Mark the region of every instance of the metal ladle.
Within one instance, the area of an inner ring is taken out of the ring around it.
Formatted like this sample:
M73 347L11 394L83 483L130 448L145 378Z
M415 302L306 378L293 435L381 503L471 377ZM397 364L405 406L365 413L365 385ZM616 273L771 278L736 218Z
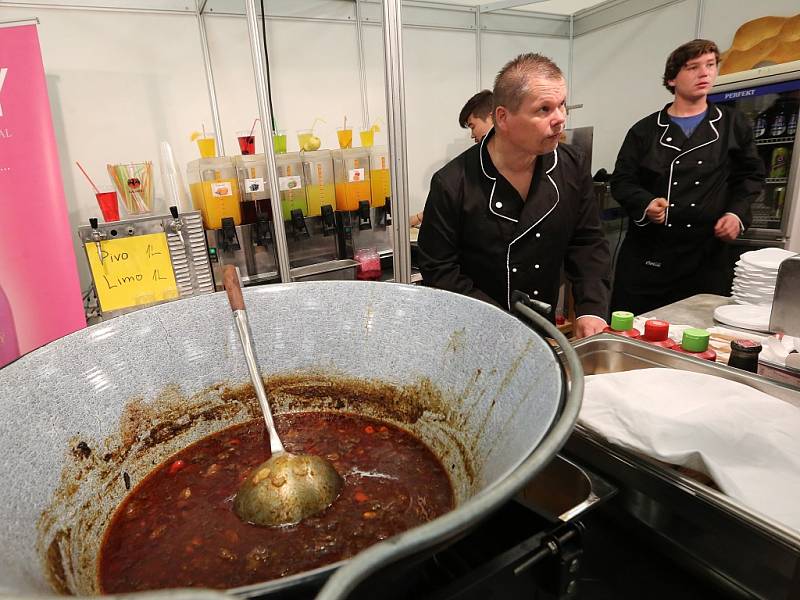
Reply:
M223 282L233 314L255 392L264 416L269 437L271 457L252 471L237 492L234 502L234 510L242 520L258 525L271 526L294 524L327 508L336 499L343 485L343 480L330 462L321 457L313 455L296 455L286 451L277 433L264 387L257 365L241 288L237 271L233 265L225 265L223 269Z

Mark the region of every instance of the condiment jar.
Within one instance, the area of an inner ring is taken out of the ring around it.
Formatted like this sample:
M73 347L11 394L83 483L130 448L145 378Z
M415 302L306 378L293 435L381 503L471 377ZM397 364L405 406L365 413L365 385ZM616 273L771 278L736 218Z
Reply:
M654 345L660 346L666 348L671 348L677 344L668 337L670 322L654 319L648 319L645 324L643 336L640 339Z
M611 324L603 329L603 332L611 333L635 339L640 338L641 334L637 329L633 328L634 315L630 312L624 311L615 311L612 313Z
M728 362L728 366L737 368L757 374L758 368L759 353L763 349L760 343L747 339L736 339L731 342L731 351Z
M691 355L697 358L705 359L713 362L716 361L716 352L708 347L710 336L709 332L704 329L694 328L689 328L683 332L682 343L678 346L673 346L673 350Z

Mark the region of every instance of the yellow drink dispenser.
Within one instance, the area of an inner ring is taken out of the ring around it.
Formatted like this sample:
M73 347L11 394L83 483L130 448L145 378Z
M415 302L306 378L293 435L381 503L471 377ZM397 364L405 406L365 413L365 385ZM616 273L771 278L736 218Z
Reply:
M276 164L281 201L283 221L291 221L291 210L300 209L304 217L308 215L308 209L301 154L296 152L276 156Z
M370 173L372 204L373 207L382 207L386 204L386 199L391 197L390 170L390 165L388 148L384 146L377 146L370 149L370 162L371 168Z
M321 207L327 205L336 208L336 197L334 181L334 170L331 152L323 149L323 151L303 152L302 157L306 186L306 194L309 217L316 217L321 215Z
M332 151L335 182L336 208L340 211L354 211L359 209L359 201L371 202L370 173L370 156L369 149L357 148L353 149L337 150Z
M242 224L248 224L255 223L259 214L271 215L270 193L267 175L266 158L264 154L256 154L252 155L243 155L234 157L241 196L241 216Z
M220 229L222 218L232 218L235 225L241 224L240 190L235 166L231 158L222 157L218 158L203 158L192 161L187 166L187 174L190 192L194 208L201 212L203 222L205 229Z

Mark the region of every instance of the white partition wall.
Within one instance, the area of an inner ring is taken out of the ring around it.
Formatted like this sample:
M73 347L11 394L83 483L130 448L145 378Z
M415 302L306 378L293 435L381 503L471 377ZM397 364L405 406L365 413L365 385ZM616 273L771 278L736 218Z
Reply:
M641 118L663 107L672 97L661 84L665 58L677 45L694 37L696 0L685 0L575 37L573 44L573 87L569 102L583 105L582 109L574 111L570 126L594 126L592 173L603 167L609 172L613 171L615 159L628 128Z

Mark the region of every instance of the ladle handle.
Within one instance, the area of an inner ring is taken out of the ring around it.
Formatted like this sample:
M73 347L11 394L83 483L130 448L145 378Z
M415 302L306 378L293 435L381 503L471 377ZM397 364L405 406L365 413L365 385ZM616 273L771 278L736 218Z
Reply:
M223 265L222 272L223 285L227 295L232 310L245 310L245 306L238 273L235 265Z
M226 290L233 314L251 380L264 417L269 437L271 454L273 455L286 451L277 433L270 407L257 364L254 347L250 334L249 322L245 308L242 292L236 267L232 265L225 265L223 269L223 284Z

